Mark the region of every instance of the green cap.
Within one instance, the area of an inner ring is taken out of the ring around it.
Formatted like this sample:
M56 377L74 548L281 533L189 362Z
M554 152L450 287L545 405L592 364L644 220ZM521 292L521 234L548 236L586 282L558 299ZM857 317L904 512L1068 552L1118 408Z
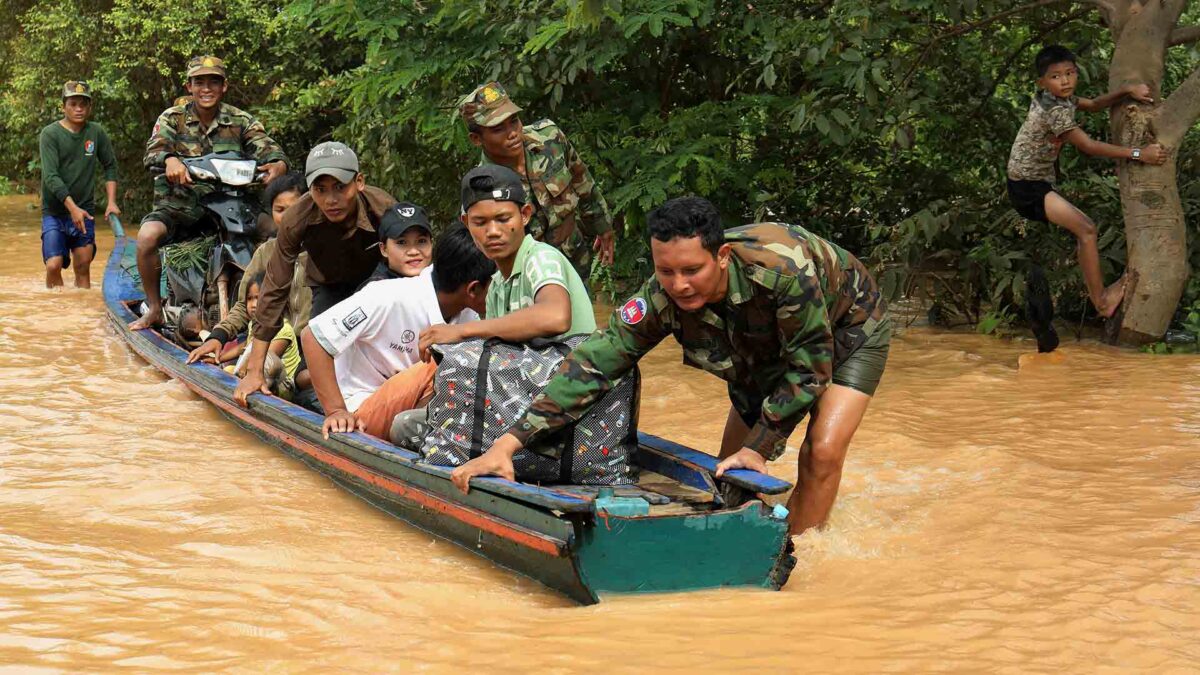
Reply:
M459 113L468 125L473 124L483 127L490 127L500 124L514 114L518 113L523 110L512 102L502 85L493 81L480 86L462 98L459 104Z
M92 99L91 89L90 85L85 81L67 81L63 87L62 98L64 99L75 96L80 96Z
M217 75L225 79L226 75L224 63L222 59L211 55L196 56L190 60L187 67L186 78L190 78L202 75Z

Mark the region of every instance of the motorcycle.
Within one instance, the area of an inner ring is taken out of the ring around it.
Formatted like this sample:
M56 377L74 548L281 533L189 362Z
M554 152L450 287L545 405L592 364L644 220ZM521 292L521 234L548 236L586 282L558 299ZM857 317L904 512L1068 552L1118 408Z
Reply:
M262 172L258 172L256 162L232 151L181 159L193 181L210 185L214 188L199 199L207 218L214 227L203 228L216 232L215 236L173 244L162 248L160 255L165 275L164 312L177 340L183 342L195 341L196 328L182 329L181 319L194 308L202 314L201 328L209 328L225 318L230 310L230 289L236 289L259 241L258 220L262 211L252 188L261 185Z

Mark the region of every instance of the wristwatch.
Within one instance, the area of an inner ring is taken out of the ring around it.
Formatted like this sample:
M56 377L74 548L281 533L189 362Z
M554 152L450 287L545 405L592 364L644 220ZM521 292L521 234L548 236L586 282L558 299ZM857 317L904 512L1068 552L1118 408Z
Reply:
M1134 147L1136 148L1132 148L1131 155L1131 159L1136 160L1140 160L1142 149Z

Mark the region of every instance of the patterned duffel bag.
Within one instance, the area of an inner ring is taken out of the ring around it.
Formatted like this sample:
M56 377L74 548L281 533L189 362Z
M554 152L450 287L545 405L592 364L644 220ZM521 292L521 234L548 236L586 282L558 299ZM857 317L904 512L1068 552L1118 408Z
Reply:
M561 361L587 336L579 335L564 341L538 340L523 344L494 339L479 339L432 347L441 354L434 385L435 393L428 407L428 432L420 452L429 464L457 466L483 453L523 415L557 370ZM637 479L630 459L635 449L640 374L636 368L620 380L580 420L532 448L524 448L513 457L516 479L527 482L587 485L631 484ZM539 448L559 446L561 461L535 452Z

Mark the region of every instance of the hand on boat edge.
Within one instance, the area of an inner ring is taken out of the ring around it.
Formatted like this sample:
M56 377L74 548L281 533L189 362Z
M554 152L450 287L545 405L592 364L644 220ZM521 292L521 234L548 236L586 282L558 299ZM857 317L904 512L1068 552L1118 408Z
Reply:
M352 413L344 409L336 410L326 416L322 426L323 435L325 439L329 438L331 433L351 433L355 431L365 432L365 422L357 417Z
M719 479L726 471L734 469L745 469L767 474L766 458L751 448L744 447L736 453L720 461L717 465L715 475Z
M505 434L498 439L487 452L454 469L451 473L451 479L455 486L466 495L469 491L470 478L481 476L497 476L515 482L515 470L513 464L512 457L523 446L518 439L510 434Z
M203 357L208 356L215 363L218 361L217 356L223 345L219 340L210 338L189 353L186 362L189 365L198 361Z
M259 393L270 395L271 391L266 385L265 381L262 375L261 369L249 371L245 378L240 380L237 385L233 394L234 401L243 407L248 407L248 395L255 393Z

